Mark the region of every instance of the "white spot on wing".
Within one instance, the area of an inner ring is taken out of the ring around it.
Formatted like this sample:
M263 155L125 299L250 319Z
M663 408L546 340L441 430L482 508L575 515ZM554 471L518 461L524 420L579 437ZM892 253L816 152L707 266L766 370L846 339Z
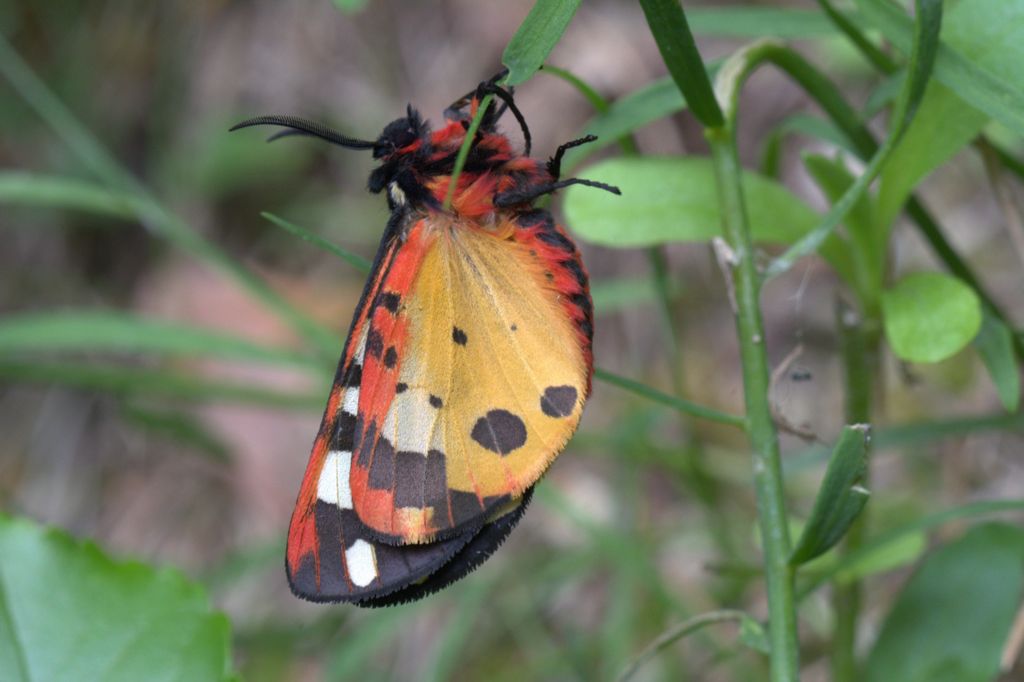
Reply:
M350 468L352 456L351 452L333 450L328 453L318 479L317 496L322 501L336 505L344 509L353 509L349 480Z
M373 547L364 540L358 539L350 547L345 550L345 557L349 575L353 583L360 587L367 587L377 576L377 570Z
M429 393L420 389L410 388L404 392L396 394L388 410L381 433L387 436L397 451L417 452L426 455L431 446L432 435L435 420L439 418L439 410L429 405Z
M360 390L358 387L349 387L345 392L343 397L342 410L345 413L354 416L358 414L358 409Z

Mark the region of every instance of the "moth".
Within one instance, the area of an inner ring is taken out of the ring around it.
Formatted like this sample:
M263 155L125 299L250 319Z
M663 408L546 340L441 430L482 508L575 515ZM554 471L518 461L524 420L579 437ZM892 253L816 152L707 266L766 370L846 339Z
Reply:
M497 85L504 72L459 99L445 111L445 124L435 131L411 105L373 141L350 138L318 123L290 116L262 116L238 123L232 130L265 124L284 128L269 139L292 135L312 136L349 149L370 150L379 164L368 179L369 192L385 193L391 214L348 334L292 516L287 540L286 572L295 595L316 602L349 602L364 606L385 606L419 599L467 575L493 553L523 516L534 486L575 431L591 388L593 319L587 272L572 239L535 200L572 184L590 185L618 194L618 189L595 181L559 178L564 152L597 138L589 136L561 145L547 162L530 158L531 134L509 90ZM460 147L486 96L491 95L446 209L445 203ZM496 126L505 112L512 112L525 138L522 154Z

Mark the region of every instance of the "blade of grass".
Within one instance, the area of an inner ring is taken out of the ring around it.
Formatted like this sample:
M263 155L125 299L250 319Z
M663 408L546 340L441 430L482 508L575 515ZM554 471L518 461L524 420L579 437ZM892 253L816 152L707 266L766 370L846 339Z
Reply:
M448 189L442 207L445 211L450 210L457 187L459 178L464 167L470 150L475 140L484 115L494 99L494 95L486 95L479 103L477 111L466 131L464 140L458 152L449 181Z
M133 194L111 190L93 183L81 180L16 171L0 172L0 203L67 210L74 210L126 220L135 220L142 209L140 201Z
M312 244L337 256L348 263L358 271L364 273L368 273L372 266L371 261L359 255L349 251L311 232L272 213L264 211L260 215L271 223L300 238Z
M607 370L596 368L594 374L595 378L676 410L693 416L744 429L747 421L741 416L726 413L694 403L684 399L671 396L640 382L615 374Z
M617 678L618 682L625 682L633 677L642 665L662 651L681 639L710 625L732 621L741 621L749 617L744 611L726 609L706 613L695 616L673 626L660 635L646 647L641 652Z
M278 408L318 411L323 407L323 395L287 393L254 386L208 380L186 375L179 372L131 367L89 365L67 362L23 362L1 359L0 364L0 378L23 382L63 385L69 387L106 392L123 396L160 396L200 402L232 402Z
M233 279L290 325L327 357L335 358L337 350L337 342L333 334L290 304L264 282L242 266L239 262L204 237L184 220L163 206L154 195L111 155L93 135L36 75L4 38L0 35L0 71L23 99L65 143L84 165L111 188L132 193L136 198L138 210L136 216L145 227L176 246L210 264Z
M92 351L110 351L218 357L238 361L254 361L303 367L321 372L325 365L316 358L289 349L260 346L243 339L212 330L158 320L151 320L120 312L70 310L14 315L0 319L0 353L18 353Z

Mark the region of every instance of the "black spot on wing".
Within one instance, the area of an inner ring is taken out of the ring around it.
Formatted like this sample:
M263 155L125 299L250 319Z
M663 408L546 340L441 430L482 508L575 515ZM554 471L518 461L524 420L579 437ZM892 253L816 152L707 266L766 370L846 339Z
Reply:
M505 456L525 444L527 436L526 427L521 418L504 409L495 409L489 411L486 415L478 419L470 434L473 439L484 448Z
M568 385L550 386L546 388L540 399L541 408L544 414L553 417L565 417L571 414L575 406L578 394L575 387Z
M437 450L431 450L426 454L415 452L399 451L396 455L396 468L399 473L397 477L394 502L396 507L433 508L435 515L446 524L448 515L446 467L444 454Z
M397 313L401 298L399 294L395 292L384 292L380 294L379 300L380 304L393 314Z
M454 342L460 345L466 345L468 341L468 338L465 332L461 329L457 327L453 327L452 336Z
M408 385L403 382L398 382L395 387L396 395L404 392L408 389Z
M569 271L576 281L580 288L585 290L588 286L588 279L580 263L573 259L568 259L561 263L564 268Z
M358 364L353 364L349 369L345 376L345 380L344 385L347 387L356 387L360 385L361 379L362 366Z
M398 357L397 351L394 346L390 346L387 350L384 355L383 361L385 366L389 369L394 368L397 363Z
M371 328L367 335L366 346L366 352L372 356L379 359L383 351L383 340L381 334L375 329Z
M441 398L435 395L431 394L429 397L429 403L432 407L440 409L443 405L443 402Z
M357 416L342 411L338 414L333 435L329 449L352 452L354 445Z

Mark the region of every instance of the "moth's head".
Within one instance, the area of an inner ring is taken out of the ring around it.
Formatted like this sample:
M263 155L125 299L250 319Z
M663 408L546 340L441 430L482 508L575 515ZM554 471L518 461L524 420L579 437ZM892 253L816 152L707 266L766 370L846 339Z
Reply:
M373 143L373 158L378 159L386 159L395 156L418 140L422 140L428 132L427 127L417 111L409 105L407 109L407 115L393 121L386 126L377 140Z

